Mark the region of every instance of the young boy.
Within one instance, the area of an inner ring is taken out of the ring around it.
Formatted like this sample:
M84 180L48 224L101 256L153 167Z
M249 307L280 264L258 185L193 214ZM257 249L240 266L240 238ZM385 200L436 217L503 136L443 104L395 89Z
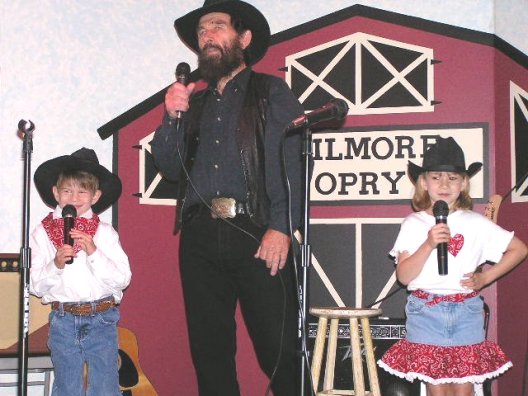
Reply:
M121 395L118 377L118 346L117 323L119 319L118 307L125 288L129 285L131 274L128 258L120 244L118 235L111 225L100 220L97 215L117 200L121 193L121 180L100 164L94 150L83 148L70 155L62 156L46 161L37 168L34 177L36 188L46 204L56 208L36 226L31 235L32 259L30 273L30 291L52 307L49 319L50 328L48 341L55 374L52 396L72 396L85 394L84 365L88 366L86 396L108 396ZM73 244L64 243L64 221L62 209L67 205L73 206L76 217L70 233Z

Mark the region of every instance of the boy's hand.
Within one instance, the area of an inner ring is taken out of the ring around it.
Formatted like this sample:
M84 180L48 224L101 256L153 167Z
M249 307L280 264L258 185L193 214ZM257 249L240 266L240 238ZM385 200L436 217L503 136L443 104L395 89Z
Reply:
M70 260L71 258L75 256L74 250L72 246L65 244L57 250L56 255L54 259L55 266L60 269L64 269L66 262Z
M74 240L74 242L78 244L81 249L86 252L89 257L92 254L96 251L96 247L91 236L88 234L75 229L72 229L70 234Z

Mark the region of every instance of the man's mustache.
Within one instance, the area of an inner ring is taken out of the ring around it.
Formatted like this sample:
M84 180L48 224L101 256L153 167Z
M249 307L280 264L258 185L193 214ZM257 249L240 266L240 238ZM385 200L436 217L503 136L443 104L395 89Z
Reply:
M202 49L202 53L205 53L207 50L212 49L216 49L220 51L222 55L223 53L224 55L224 50L221 46L211 43L207 44L206 43Z

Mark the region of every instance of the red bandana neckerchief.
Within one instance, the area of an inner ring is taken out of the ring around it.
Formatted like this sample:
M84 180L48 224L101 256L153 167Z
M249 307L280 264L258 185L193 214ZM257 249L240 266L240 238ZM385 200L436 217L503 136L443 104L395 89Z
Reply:
M49 213L42 221L45 230L49 238L57 249L64 245L64 218L53 218L53 213ZM92 218L90 219L82 217L75 218L74 228L85 233L93 237L97 230L100 220L97 214L93 213ZM82 249L76 242L73 247L76 254Z

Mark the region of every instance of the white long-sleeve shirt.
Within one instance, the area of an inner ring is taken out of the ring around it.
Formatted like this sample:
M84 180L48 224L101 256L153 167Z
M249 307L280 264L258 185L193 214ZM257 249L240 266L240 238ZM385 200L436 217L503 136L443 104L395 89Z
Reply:
M121 301L124 289L130 284L131 272L128 258L121 246L118 235L110 224L101 221L93 238L96 250L90 257L82 250L78 252L72 264L66 264L65 269L60 269L55 266L54 260L57 250L48 236L42 223L37 224L30 237L31 257L30 282L30 292L38 297L41 297L44 304L54 301L65 302L84 302L93 301L113 295L117 303ZM57 207L53 213L53 219L62 217L60 207ZM82 217L91 218L93 213L90 209Z

